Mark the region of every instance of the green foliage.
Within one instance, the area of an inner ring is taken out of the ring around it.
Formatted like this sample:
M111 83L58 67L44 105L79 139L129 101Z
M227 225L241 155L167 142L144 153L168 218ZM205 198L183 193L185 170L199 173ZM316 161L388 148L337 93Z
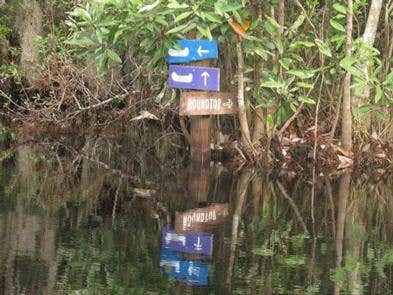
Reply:
M164 85L167 78L166 54L178 38L218 39L220 48L220 56L218 65L225 74L224 91L235 91L237 77L236 72L237 63L235 49L238 37L227 20L249 27L242 41L245 58L244 75L247 103L253 107L262 107L266 111L265 122L269 135L282 124L302 105L308 114L315 109L316 101L321 102L321 110L338 108L329 104L336 103L342 93L341 82L346 71L353 75L353 91L355 95L365 89L371 90L370 101L354 112L361 114L376 112L383 119L383 107L393 102L393 73L386 73L386 66L389 62L377 48L387 47L383 37L377 36L376 48L368 48L359 41L355 43L352 58L345 58L346 19L347 5L344 0L324 1L311 0L303 1L286 1L284 27L280 27L278 15L277 1L211 0L190 0L186 1L170 0L87 0L75 2L64 0L58 0L51 2L51 9L60 11L46 17L46 34L37 39L43 67L50 68L48 58L53 54L83 66L90 65L98 68L103 76L113 76L114 71L124 78L122 82L138 93L145 93L157 103L167 99L176 103L176 93L172 91L172 100ZM21 78L22 74L18 66L18 46L10 49L11 61L0 65L0 79ZM365 23L369 0L354 0L354 11L358 25L352 37L358 40ZM16 33L10 24L13 18L8 4L0 7L0 40ZM275 15L268 13L274 9Z
M224 1L213 3L209 1L192 1L188 3L180 3L174 0L164 1L158 1L145 5L144 1L126 1L122 0L108 1L93 3L89 1L85 4L74 8L69 14L68 24L72 33L66 43L75 46L80 57L88 57L97 62L101 69L105 69L116 64L121 64L126 62L128 58L144 64L149 71L164 69L165 59L168 50L177 38L186 38L188 34L195 34L195 38L218 38L227 28L224 15L235 12L244 6L244 4ZM132 47L132 56L127 56L130 49Z

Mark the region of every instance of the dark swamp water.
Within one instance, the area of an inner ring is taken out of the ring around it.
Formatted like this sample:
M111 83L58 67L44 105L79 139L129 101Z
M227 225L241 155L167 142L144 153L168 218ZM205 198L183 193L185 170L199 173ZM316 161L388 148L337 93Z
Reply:
M314 193L309 182L296 180L284 184L272 179L266 171L258 172L251 168L234 171L219 163L212 163L205 169L189 165L176 133L139 139L139 133L144 130L135 128L122 135L120 130L99 135L59 136L54 140L22 138L16 148L9 149L3 148L0 175L0 294L393 294L393 222L392 179L376 183L368 183L343 175L335 179L318 181Z

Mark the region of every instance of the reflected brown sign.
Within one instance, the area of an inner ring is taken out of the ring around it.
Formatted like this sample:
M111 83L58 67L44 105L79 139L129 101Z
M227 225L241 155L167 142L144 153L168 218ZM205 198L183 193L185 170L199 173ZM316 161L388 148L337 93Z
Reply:
M235 114L237 111L237 102L235 93L215 92L194 92L183 92L181 96L180 104L180 108L179 112L181 116L209 115L230 114Z
M220 224L226 221L229 214L229 204L228 203L224 204L213 204L207 207L194 209L183 212L176 212L175 223L175 228L177 232L186 231L202 231L208 227Z

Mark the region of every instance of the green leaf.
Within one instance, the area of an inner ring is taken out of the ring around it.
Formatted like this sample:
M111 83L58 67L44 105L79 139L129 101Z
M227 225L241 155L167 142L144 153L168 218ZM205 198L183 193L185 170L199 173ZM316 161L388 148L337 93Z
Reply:
M183 24L185 25L176 26L178 27L173 28L165 33L167 35L177 33L181 31L183 31L188 27L190 26L187 24Z
M345 29L343 25L342 25L338 22L333 19L331 19L330 22L331 26L337 30L340 31L345 32Z
M224 14L230 12L234 11L239 10L243 7L241 4L236 3L232 3L230 4L223 1L218 1L214 3L215 8L215 12L219 15L224 16Z
M280 64L284 69L289 70L289 66L291 65L292 61L292 59L288 58L281 58L279 61Z
M263 26L264 28L270 35L274 35L278 30L278 29L280 26L273 18L266 16L267 20L265 21Z
M281 40L277 40L277 42L275 42L275 45L280 55L282 55L284 51L284 48L282 43Z
M266 15L266 17L269 23L277 29L281 28L280 27L280 26L275 19L272 18Z
M375 109L375 106L374 106L370 104L365 104L355 108L354 113L360 118L364 117L366 115Z
M162 1L158 0L157 1L151 4L143 6L144 7L140 8L138 12L140 13L150 11L155 8L159 3L160 5L160 2Z
M289 49L292 50L296 49L300 47L306 47L308 48L313 47L316 45L313 42L305 40L298 40L300 41L296 41L290 44Z
M91 21L92 19L88 11L81 7L76 7L73 11L69 13L69 14L73 16L78 17L85 20Z
M75 37L69 40L65 41L66 44L75 45L81 47L88 47L96 45L96 42L87 37Z
M110 59L116 63L117 63L121 64L122 62L122 61L118 54L112 50L111 49L107 49L107 54Z
M334 2L333 7L336 11L345 15L347 12L347 11L346 7L339 3L335 3Z
M261 87L272 88L279 88L283 86L283 83L280 81L266 81L261 83Z
M363 77L363 73L354 66L354 65L357 61L357 58L353 57L346 57L340 61L340 66L350 73L356 77L361 78Z
M179 15L176 18L175 16L174 23L176 23L184 19L185 19L190 16L193 12L194 11L186 11L188 12L184 12Z
M315 104L315 100L307 96L301 95L299 98L300 101L306 104Z
M301 82L297 82L296 85L298 87L307 89L311 89L315 86L313 84Z
M393 69L387 76L384 82L383 83L384 85L393 86Z
M329 57L332 57L332 54L330 49L328 45L321 40L319 39L315 39L315 43L316 43L321 53Z
M383 92L382 88L378 85L376 88L375 95L375 103L377 103L381 100L383 96Z
M274 121L271 114L268 114L266 118L266 128L269 132L273 131L274 125Z
M274 255L274 251L270 249L263 247L259 248L256 248L252 249L252 252L254 255L266 257L270 257Z
M161 102L165 94L166 90L166 86L165 85L158 95L154 98L155 102L159 103L160 102Z
M114 35L113 39L112 44L116 44L117 41L120 36L122 35L123 31L124 30L118 30Z
M222 18L219 16L213 13L205 13L205 15L206 19L212 22L222 24L224 22Z
M314 76L314 72L307 70L291 70L287 73L293 75L301 79L308 79Z
M212 36L209 28L207 27L202 27L197 25L197 29L200 33L203 36L209 39L210 40L212 40Z
M300 14L299 16L290 28L291 31L296 31L303 23L305 19L305 17L304 13Z
M288 116L288 112L284 106L280 106L277 112L276 119L277 117L277 125L282 125L280 124L284 123Z
M166 6L171 9L184 9L189 7L189 5L185 3L181 4L176 1L174 1L172 0L171 3L170 3Z

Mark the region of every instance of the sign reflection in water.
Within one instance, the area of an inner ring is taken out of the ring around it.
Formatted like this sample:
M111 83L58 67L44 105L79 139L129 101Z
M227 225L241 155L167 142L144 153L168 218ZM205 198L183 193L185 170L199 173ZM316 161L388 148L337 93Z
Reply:
M229 210L229 203L223 204L213 204L207 207L194 209L183 212L176 212L175 221L175 225L176 231L180 232L197 231L202 231L210 226L220 225L228 220Z
M213 245L213 235L209 233L185 233L187 234L177 233L174 229L168 228L163 228L162 233L161 253L160 262L160 267L171 277L177 280L191 285L204 286L208 284L208 273L209 267L208 263L200 261L187 260L180 255L179 252L190 254L193 254L211 257Z
M213 235L208 233L188 233L184 234L178 233L173 229L163 228L162 233L162 249L170 250L187 253L194 254L198 254L208 256L212 256Z
M198 261L189 261L184 259L172 251L163 249L161 253L160 262L160 267L164 269L167 274L171 277L177 280L191 285L202 286L206 286L208 283L208 275L209 267L207 263Z

